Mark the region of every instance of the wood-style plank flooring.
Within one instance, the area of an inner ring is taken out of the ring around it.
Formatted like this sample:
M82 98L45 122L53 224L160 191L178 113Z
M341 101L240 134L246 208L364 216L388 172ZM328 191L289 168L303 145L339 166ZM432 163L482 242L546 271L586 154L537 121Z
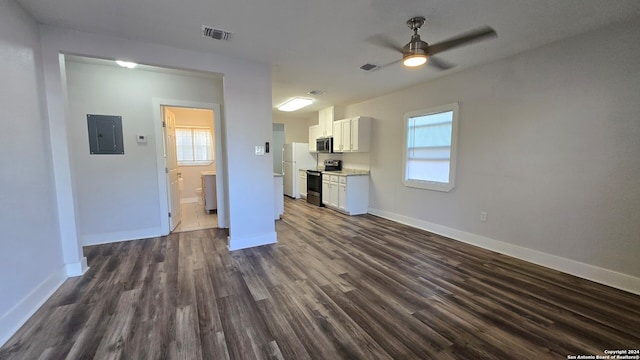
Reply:
M372 216L349 217L330 210L314 207L301 200L285 200L286 213L276 226L280 243L231 253L226 249L226 233L219 228L174 234L166 237L95 246L84 248L91 269L82 277L69 279L0 351L0 359L377 359L566 359L568 355L601 355L605 349L636 349L640 347L640 297L611 288Z

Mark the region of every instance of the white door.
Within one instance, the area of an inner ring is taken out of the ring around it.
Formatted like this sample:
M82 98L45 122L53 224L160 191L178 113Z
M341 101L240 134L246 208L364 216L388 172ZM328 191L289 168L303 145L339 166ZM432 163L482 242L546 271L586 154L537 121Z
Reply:
M170 230L173 231L181 220L180 201L179 183L176 145L175 114L166 107L163 107L165 125L166 137L165 169L167 169L168 199L170 215L169 216Z

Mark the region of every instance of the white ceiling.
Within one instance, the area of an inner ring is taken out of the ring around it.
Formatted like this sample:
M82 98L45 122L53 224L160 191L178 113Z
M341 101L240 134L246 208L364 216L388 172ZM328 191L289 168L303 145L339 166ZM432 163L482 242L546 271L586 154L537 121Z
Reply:
M278 105L293 96L308 96L317 101L305 110L297 112L292 116L309 116L311 112L330 105L347 104L367 99L470 67L502 58L618 21L640 17L640 0L341 0L191 0L186 2L163 0L17 0L41 23L167 45L185 49L220 53L269 63L272 67L273 106ZM440 54L438 58L458 65L449 71L439 72L430 67L408 70L397 64L372 72L366 72L358 68L365 63L384 64L398 59L400 55L366 41L376 34L384 34L401 46L408 42L411 33L404 22L415 16L423 16L428 19L420 33L425 41L434 43L487 24L497 31L499 37ZM230 43L201 37L203 24L233 32ZM326 94L319 96L305 95L309 90L324 90Z

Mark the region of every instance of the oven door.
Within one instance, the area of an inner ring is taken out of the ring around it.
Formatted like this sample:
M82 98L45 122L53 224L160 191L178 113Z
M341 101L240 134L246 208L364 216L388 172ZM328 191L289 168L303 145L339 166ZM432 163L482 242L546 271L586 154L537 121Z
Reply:
M307 170L307 202L313 204L317 206L322 206L322 173L318 171Z

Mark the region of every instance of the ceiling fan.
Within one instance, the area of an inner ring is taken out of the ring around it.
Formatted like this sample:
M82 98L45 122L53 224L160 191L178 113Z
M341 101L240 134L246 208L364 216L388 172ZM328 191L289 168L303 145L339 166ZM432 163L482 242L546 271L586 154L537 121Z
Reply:
M441 70L446 70L455 66L432 56L442 52L477 41L497 36L495 30L488 26L482 27L438 43L430 44L422 41L418 32L425 22L425 17L413 17L407 21L407 25L413 32L410 42L401 47L381 35L373 36L369 41L376 44L402 53L402 59L380 66L366 64L361 67L364 70L371 70L385 67L400 61L407 67L417 67L426 63Z

